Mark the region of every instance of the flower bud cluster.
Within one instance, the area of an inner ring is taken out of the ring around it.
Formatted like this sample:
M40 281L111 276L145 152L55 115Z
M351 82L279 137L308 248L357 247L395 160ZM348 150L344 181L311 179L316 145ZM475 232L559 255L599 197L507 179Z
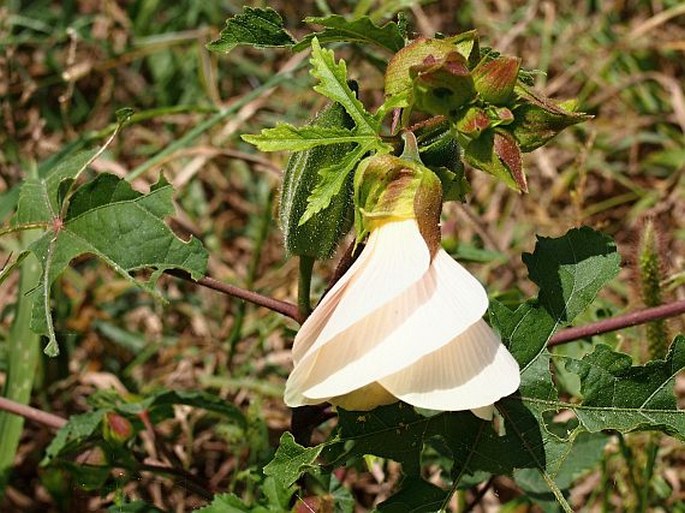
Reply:
M420 38L399 51L389 63L385 79L385 96L399 98L397 104L404 108L403 123L407 124L412 111L419 111L438 116L444 116L449 120L451 135L463 150L463 157L468 163L501 179L511 187L523 192L527 191L527 183L522 168L521 152L533 151L565 128L588 118L583 114L574 112L567 104L556 103L529 90L525 79L529 74L521 70L519 58L499 54L489 49L481 49L476 31L472 31L443 39Z

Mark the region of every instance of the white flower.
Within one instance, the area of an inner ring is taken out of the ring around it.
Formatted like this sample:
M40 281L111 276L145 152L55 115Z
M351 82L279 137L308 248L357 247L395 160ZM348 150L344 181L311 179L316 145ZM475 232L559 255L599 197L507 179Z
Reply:
M286 383L285 402L292 407L328 401L348 409L368 409L400 400L421 408L450 411L471 409L479 418L492 418L493 402L516 391L520 382L518 365L496 334L482 319L488 305L488 298L481 284L440 247L432 258L415 218L385 222L372 230L366 246L357 260L328 293L304 324L295 339L293 350L294 369Z

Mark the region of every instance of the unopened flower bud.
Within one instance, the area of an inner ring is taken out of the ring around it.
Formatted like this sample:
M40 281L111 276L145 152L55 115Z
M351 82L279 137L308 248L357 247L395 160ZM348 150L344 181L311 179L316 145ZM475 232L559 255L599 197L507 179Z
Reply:
M103 420L103 436L105 440L119 444L122 444L132 437L134 433L132 425L130 421L124 417L114 412L107 412Z
M419 160L415 136L408 132L405 136L405 151L401 157L386 154L370 157L361 163L355 175L355 204L357 208L355 223L358 239L362 238L369 232L388 222L409 219L417 219L422 235L431 249L436 249L440 241L439 224L442 191L439 178Z
M476 97L474 83L468 68L466 59L456 51L451 51L441 59L437 59L433 56L428 56L421 64L410 67L410 75L413 79L413 95L415 108L424 112L437 115L446 115L457 111Z
M514 88L518 79L518 74L521 60L517 57L501 56L492 60L483 59L473 71L472 74L475 87L483 101L496 105L503 105L508 103L513 97Z

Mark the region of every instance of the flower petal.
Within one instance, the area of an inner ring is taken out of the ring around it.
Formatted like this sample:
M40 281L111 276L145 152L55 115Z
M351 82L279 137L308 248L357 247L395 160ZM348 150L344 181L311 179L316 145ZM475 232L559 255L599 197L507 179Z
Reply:
M367 316L404 291L421 278L428 270L431 262L428 248L420 233L416 220L411 219L393 222L388 222L372 232L363 251L369 253L369 259L356 269L348 271L352 277L332 316L317 340L318 347Z
M478 409L492 404L501 398L514 392L520 384L519 366L496 334L485 322L481 320L441 349L424 357L412 366L378 381L388 391L403 401L418 407L436 410L451 411L470 409Z
M302 395L306 380L317 362L319 350L342 332L374 312L415 283L428 271L430 264L430 253L414 219L386 223L372 232L362 253L353 265L328 293L300 329L293 344L293 358L296 364L295 369L286 383L285 402L289 405L309 404ZM368 350L362 343L362 351ZM350 390L346 390L337 395L341 395Z
M347 393L367 384L379 380L413 364L451 341L481 319L488 306L488 298L481 284L465 269L451 258L444 250L439 250L428 273L411 287L371 315L366 317L331 341L321 349L315 364L309 369L307 379L303 382L305 396L322 400Z

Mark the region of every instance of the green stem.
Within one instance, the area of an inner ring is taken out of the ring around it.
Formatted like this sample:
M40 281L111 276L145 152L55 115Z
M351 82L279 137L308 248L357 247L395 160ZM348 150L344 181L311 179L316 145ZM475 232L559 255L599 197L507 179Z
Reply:
M298 299L297 297L298 312L301 319L306 319L312 311L310 296L312 272L315 260L313 257L303 255L299 257Z
M39 262L35 256L31 254L21 264L19 289L17 295L15 315L7 343L8 362L5 385L2 395L6 398L21 404L29 404L40 351L40 337L30 329L30 322L33 298L29 292L37 287L41 275ZM3 495L9 476L23 428L24 418L2 410L0 414L0 481L0 497ZM26 233L22 240L24 248L38 236L34 233Z
M633 491L637 503L635 511L640 512L644 512L644 506L642 503L642 497L641 488L639 485L635 475L635 470L633 466L635 462L633 452L622 434L618 433L617 438L618 436L619 447L627 468L628 481Z
M642 473L641 499L640 497L641 512L645 512L648 511L650 491L652 478L654 473L654 469L659 448L657 439L654 434L650 434L650 439L646 449L647 461Z

